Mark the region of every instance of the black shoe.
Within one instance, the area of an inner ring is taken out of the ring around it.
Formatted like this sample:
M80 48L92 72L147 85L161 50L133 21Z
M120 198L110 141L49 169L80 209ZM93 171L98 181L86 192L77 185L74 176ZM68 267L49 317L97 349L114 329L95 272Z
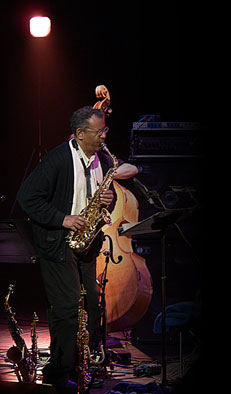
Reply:
M70 380L76 383L78 382L78 373L74 370L70 372L69 376Z
M69 380L64 383L53 383L53 385L58 393L63 394L77 394L77 387L78 387L76 383Z

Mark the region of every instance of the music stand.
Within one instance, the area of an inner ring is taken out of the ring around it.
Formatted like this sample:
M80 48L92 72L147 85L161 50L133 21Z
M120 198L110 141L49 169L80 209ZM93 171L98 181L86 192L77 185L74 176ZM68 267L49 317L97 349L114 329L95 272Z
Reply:
M120 236L131 235L135 235L156 232L160 232L161 240L161 283L162 305L162 366L163 370L162 381L162 385L165 386L167 382L166 377L166 266L166 259L165 254L166 250L165 241L165 233L168 227L172 225L177 221L187 215L192 213L192 209L188 208L183 209L167 209L164 211L158 212L140 222L132 223L126 223L121 225L123 226L118 228L118 232Z

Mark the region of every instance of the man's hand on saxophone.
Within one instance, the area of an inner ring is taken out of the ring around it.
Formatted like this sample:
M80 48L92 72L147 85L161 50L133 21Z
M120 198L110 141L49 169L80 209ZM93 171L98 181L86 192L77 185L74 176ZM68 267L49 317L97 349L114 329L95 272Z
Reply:
M86 227L84 226L88 225L86 221L82 216L76 215L66 215L64 218L62 225L64 227L70 229L74 231L81 230L79 229Z
M114 195L113 194L112 190L106 189L105 188L102 194L101 192L100 199L101 203L106 206L106 207L110 205L113 200Z
M87 222L82 216L78 215L66 215L64 218L62 225L64 227L70 229L74 231L80 230L89 225L88 224ZM103 193L101 193L100 198L102 205L109 206L113 200L113 192L110 190L104 189Z

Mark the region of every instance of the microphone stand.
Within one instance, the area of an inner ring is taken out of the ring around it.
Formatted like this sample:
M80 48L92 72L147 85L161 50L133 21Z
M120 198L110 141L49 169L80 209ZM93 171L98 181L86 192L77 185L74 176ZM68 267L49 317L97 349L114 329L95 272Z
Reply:
M105 258L105 266L100 282L98 280L97 282L100 288L99 300L99 304L101 313L101 320L100 324L102 339L102 344L105 357L104 362L103 360L102 364L105 368L109 363L108 354L107 355L106 346L107 329L106 308L106 302L105 293L106 285L108 281L107 276L107 272L108 266L110 259L114 264L118 264L122 261L123 257L119 254L118 259L116 262L113 256L113 244L112 239L109 235L105 234L103 240L105 241L107 237L109 241L109 249L105 249L101 252L104 254Z

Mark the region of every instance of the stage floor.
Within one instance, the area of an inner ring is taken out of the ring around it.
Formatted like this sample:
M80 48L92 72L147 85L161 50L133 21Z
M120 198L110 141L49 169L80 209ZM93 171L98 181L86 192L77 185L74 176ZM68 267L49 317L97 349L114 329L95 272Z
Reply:
M113 333L107 335L107 348L111 358L110 363L104 370L104 382L102 387L94 388L90 388L90 393L98 394L102 394L114 389L117 384L124 382L145 385L149 383L155 382L158 387L162 388L162 368L160 373L155 373L149 376L149 373L154 365L162 365L162 350L161 343L134 346L131 342L130 330ZM6 357L7 350L14 344L9 331L7 320L1 318L0 323L0 378L6 387L2 393L20 392L22 391L11 391L15 387L19 385L13 366ZM179 352L179 342L172 344L168 344L166 360L167 367L168 393L173 390L175 382L180 380L181 376L185 373L192 357L192 352L188 349L183 353L182 362L182 374L180 373ZM37 385L42 385L42 375L41 371L43 367L49 360L49 334L47 324L38 322L37 327L38 344L39 354L38 370L36 382ZM28 321L18 321L18 325L23 331L22 335L27 345L28 349L31 347L31 323ZM145 365L145 372L143 376L137 375Z

